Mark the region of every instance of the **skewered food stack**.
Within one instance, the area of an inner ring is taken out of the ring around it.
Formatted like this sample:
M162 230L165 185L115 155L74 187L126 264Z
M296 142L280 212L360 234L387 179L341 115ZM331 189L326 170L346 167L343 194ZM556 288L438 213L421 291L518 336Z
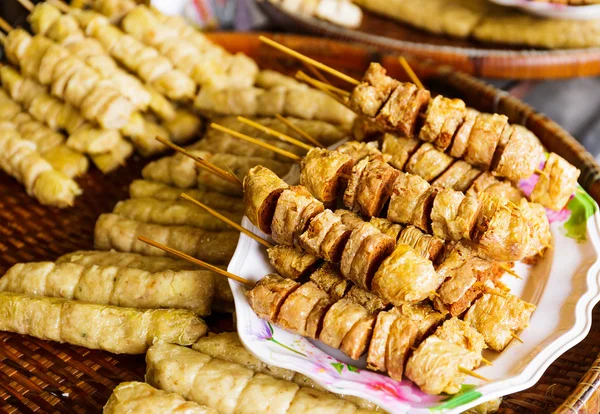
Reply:
M36 198L41 204L59 207L65 207L73 205L75 197L81 193L79 186L70 178L57 170L36 151L36 146L33 142L22 139L14 124L3 121L0 125L0 167L7 173L15 178L24 185L28 194Z
M543 148L534 138L509 125L507 116L496 114L487 114L468 109L463 101L444 97L440 95L431 100L429 92L411 83L402 83L386 75L385 69L377 63L371 63L362 80L353 90L349 98L349 105L356 113L367 118L384 131L397 132L402 135L428 142L443 151L447 151L452 157L461 158L473 166L485 170L514 182L531 176L542 161ZM540 189L532 194L532 200L552 209L562 209L575 189L579 171L564 160L560 165L546 165L543 175L548 180L556 181L559 177L550 175L554 167L560 174L561 182L552 185L561 191L543 192L549 184L539 183ZM421 124L418 119L421 114L425 117Z

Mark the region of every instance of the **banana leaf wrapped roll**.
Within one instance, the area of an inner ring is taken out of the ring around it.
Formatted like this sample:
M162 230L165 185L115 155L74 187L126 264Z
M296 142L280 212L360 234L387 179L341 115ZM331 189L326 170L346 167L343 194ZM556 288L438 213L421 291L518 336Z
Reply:
M162 309L156 310L145 310L90 304L58 298L37 297L13 293L1 292L0 297L0 330L31 336L41 339L48 340L121 354L143 354L155 340L175 343L183 345L190 345L207 332L207 325L192 312L185 310Z
M153 273L133 268L122 268L114 266L97 266L87 267L73 263L32 262L34 263L20 263L10 268L0 280L0 290L37 296L57 297L91 303L145 309L165 308L188 309L200 315L210 314L214 290L214 275L207 272L188 270L175 271L169 270Z

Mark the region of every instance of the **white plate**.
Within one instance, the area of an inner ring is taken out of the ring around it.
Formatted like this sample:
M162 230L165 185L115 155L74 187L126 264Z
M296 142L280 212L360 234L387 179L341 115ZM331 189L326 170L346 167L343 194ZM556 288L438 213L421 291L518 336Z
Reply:
M517 8L525 12L542 17L570 20L588 20L600 18L600 4L583 5L579 6L573 6L542 1L538 2L527 0L489 0L492 2L504 6Z
M303 373L331 392L357 396L372 401L391 413L429 413L433 411L444 413L458 413L492 399L523 390L534 385L553 361L584 338L589 331L592 320L592 308L600 299L600 265L598 252L600 244L600 217L596 203L586 194L579 193L569 204L569 208L549 216L552 222L553 247L538 264L532 267L518 262L516 270L525 280L519 280L507 275L502 279L517 296L538 306L530 321L530 326L519 334L525 343L513 341L503 353L485 351L484 356L494 364L480 368L476 372L492 380L487 383L472 378L468 379L461 393L453 396L431 396L423 393L408 380L396 381L384 375L362 369L365 365L364 361L351 360L340 352L281 329L257 317L250 307L245 296L246 288L236 282L229 281L235 300L238 333L243 344L255 355L265 363ZM256 282L273 270L268 261L264 247L245 235L241 235L239 243L228 268L230 272ZM242 225L263 237L262 233L245 218ZM522 188L527 193L533 182L522 182Z

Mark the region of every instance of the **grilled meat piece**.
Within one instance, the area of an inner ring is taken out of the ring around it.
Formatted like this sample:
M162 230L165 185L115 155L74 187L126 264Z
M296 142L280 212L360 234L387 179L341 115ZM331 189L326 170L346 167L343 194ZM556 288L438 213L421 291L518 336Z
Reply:
M370 117L375 117L392 92L400 83L396 80L386 75L386 71L379 63L371 63L364 75L362 81L352 92L349 99L349 107L357 113Z
M487 345L492 349L498 351L502 351L509 343L512 339L512 334L527 327L532 313L536 309L535 305L531 304L519 299L511 294L496 289L486 293L471 306L464 318L465 322L469 323L482 334Z
M289 279L285 279L276 274L270 274L265 276L250 290L246 294L251 307L258 316L271 322L275 322L282 306L290 294L300 287L300 284Z
M354 205L347 205L347 207L360 211L364 216L368 217L377 216L389 198L392 191L392 186L400 172L386 163L375 160L369 162L362 173L356 190L356 194L354 198Z
M539 203L546 207L557 211L563 209L567 204L577 187L577 180L580 174L580 170L568 163L565 159L554 153L550 153L543 170L544 174L540 175L538 181L531 194L531 201Z

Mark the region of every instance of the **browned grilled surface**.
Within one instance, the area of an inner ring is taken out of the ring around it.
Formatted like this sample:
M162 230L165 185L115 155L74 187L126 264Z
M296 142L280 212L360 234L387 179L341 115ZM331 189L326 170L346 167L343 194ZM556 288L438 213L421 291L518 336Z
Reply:
M121 356L48 342L12 334L0 333L0 412L74 412L89 413L100 412L112 389L121 381L143 380L145 365L142 356ZM107 176L94 169L78 180L84 190L73 208L61 210L41 206L33 199L27 196L20 185L4 173L0 173L0 274L17 262L51 260L70 251L92 248L94 223L101 213L111 211L118 200L126 198L129 183L140 176L141 167L147 162L136 157L130 160L128 165ZM600 359L596 361L600 350L600 308L596 307L591 332L584 341L558 359L535 386L525 391L506 397L502 407L503 413L545 413L553 411L563 404L559 413L585 412L598 413L598 394L595 390L600 389ZM411 61L418 73L437 91L464 97L468 104L481 110L505 112L513 122L523 121L542 139L543 143L583 169L581 183L600 201L600 169L576 141L548 119L538 115L519 101L466 76L442 72L431 66L420 66ZM300 37L276 35L274 39L359 78L371 60L383 61L392 76L406 80L396 59L391 57L384 58L375 49ZM276 69L289 74L300 68L296 61L260 43L255 35L235 34L218 34L213 38L233 51L242 51L257 59L262 67ZM231 315L214 315L207 319L212 331L234 330ZM334 83L347 89L347 84Z

